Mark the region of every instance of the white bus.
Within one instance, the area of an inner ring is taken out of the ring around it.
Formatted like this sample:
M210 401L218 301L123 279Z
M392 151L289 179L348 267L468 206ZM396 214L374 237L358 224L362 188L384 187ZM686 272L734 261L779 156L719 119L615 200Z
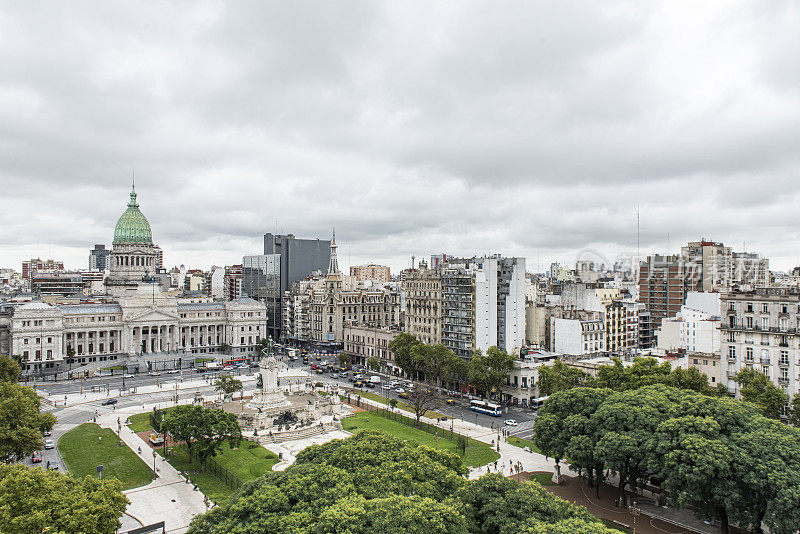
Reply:
M529 407L534 410L537 410L543 406L545 402L549 397L550 396L543 396L545 397L534 398L530 400L530 405Z
M470 410L482 413L493 416L498 417L502 414L502 409L500 405L494 404L487 401L481 400L472 400L470 403Z

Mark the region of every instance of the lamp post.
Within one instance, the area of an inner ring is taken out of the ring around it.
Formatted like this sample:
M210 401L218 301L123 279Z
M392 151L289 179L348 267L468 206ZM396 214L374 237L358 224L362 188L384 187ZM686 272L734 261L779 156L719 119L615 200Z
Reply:
M633 534L636 534L636 519L639 514L640 516L640 513L635 507L636 502L632 500L630 512L633 517Z
M157 477L156 464L156 458L157 454L155 450L153 450L153 477L154 481Z

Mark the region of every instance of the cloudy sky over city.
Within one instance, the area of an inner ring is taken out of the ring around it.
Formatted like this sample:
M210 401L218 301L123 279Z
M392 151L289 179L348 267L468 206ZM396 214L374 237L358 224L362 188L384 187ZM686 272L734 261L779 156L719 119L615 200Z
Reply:
M269 231L326 239L335 225L342 265L375 261L403 269L411 259L440 252L471 256L495 252L528 258L528 271L597 254L608 258L636 254L636 209L640 212L641 253L677 251L682 243L704 237L769 256L772 268L788 269L800 263L800 8L796 2L375 2L359 2L4 2L0 19L0 265L18 268L25 257L55 257L85 269L93 243L111 243L115 221L125 209L134 168L139 201L168 264L201 267L239 263L243 254L262 253L262 235Z

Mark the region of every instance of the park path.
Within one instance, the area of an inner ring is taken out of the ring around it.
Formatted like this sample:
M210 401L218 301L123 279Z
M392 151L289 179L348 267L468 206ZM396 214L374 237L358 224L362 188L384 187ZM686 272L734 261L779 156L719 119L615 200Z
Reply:
M157 478L148 485L128 490L124 492L130 502L126 510L125 514L143 525L164 521L167 532L178 534L185 532L194 516L206 511L203 494L188 482L186 478L159 455L153 456L154 450L149 444L125 425L126 417L152 409L154 405L136 406L122 408L113 412L100 415L96 422L102 427L108 428L117 433L118 429L118 418L122 423L120 439L152 469L155 461ZM141 526L128 519L124 519L122 532L131 527Z

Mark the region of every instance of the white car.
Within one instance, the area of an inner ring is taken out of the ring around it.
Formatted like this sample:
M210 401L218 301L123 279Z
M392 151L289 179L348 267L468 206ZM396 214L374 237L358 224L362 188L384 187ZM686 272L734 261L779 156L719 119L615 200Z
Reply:
M506 426L518 426L518 422L516 420L510 419L509 420L505 420L504 422Z
M44 443L44 449L48 450L56 448L55 447L55 441L51 439L47 439Z
M148 372L148 375L151 376L159 376L160 374L161 373L154 371Z
M396 393L400 394L405 393L405 390L402 388L398 388L394 391L396 391Z
M134 376L133 374L123 374L122 377L127 379L131 379L135 377Z

